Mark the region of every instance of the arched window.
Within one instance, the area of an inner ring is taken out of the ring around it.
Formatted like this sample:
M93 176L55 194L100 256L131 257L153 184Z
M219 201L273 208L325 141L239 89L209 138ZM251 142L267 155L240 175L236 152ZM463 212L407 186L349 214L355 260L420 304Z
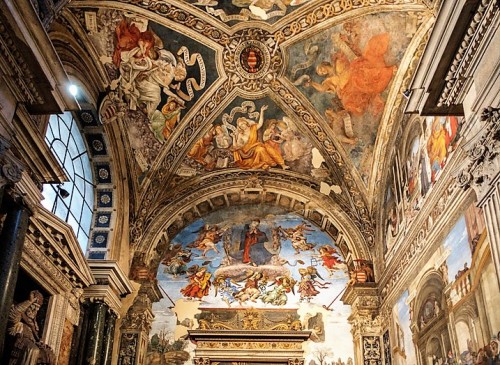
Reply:
M45 184L43 191L44 199L42 203L44 207L69 224L73 229L83 252L86 253L89 240L89 233L91 228L94 197L94 186L91 166L85 143L76 120L71 112L67 112L61 115L51 115L46 134L46 140L51 150L58 159L66 174L69 181L59 184Z

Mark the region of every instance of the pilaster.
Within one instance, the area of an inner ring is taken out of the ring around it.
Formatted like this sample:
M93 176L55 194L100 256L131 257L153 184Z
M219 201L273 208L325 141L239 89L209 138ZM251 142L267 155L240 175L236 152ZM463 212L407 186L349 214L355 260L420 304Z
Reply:
M355 363L369 365L381 365L383 358L382 339L383 323L383 319L379 312L380 304L380 299L378 295L378 290L375 283L358 283L349 286L341 299L344 304L351 305L352 312L348 319L351 326L351 331L353 336L355 357Z
M472 188L476 193L479 207L483 209L494 264L497 276L497 280L500 289L500 108L488 107L483 110L481 118L481 129L476 135L469 139L463 147L467 154L467 157L463 164L463 168L458 177L458 183L465 190Z
M143 364L147 350L149 338L149 334L154 316L152 310L152 303L159 301L162 297L156 282L146 282L142 284L137 296L122 322L121 327L121 336L119 352L118 364L136 365Z

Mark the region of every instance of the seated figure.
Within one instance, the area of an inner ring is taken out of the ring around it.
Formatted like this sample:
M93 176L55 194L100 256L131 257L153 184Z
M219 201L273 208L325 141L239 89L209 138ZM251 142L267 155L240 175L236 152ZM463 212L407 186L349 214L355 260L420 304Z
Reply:
M9 313L9 322L8 331L9 335L14 336L13 347L9 358L8 365L50 365L55 364L55 357L51 348L40 341L39 333L39 329L36 318L39 310L43 302L43 297L41 293L35 290L30 292L29 299L18 304L13 305Z

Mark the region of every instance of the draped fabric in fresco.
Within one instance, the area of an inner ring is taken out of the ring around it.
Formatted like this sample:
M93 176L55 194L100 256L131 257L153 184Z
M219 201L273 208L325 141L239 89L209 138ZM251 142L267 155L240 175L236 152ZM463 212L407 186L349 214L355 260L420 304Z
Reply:
M293 171L318 177L325 178L325 169L321 165L323 158L304 134L300 132L295 121L285 115L279 107L272 102L268 104L260 100L252 101L236 98L217 121L200 137L190 149L182 165L176 173L186 176L200 174L204 172L234 167L246 170L251 169L266 170L273 168ZM314 154L318 155L317 161L313 159Z
M442 363L462 363L469 353L483 344L475 343L476 335L473 328L456 324L456 340L460 353L451 353L451 339L448 329L449 311L456 311L455 306L460 307L469 293L473 284L472 272L480 263L475 261L477 255L474 254L477 243L485 228L482 213L472 204L458 220L424 268L419 272L393 308L394 329L394 362L409 365L417 364L417 356L421 357L425 363L437 364ZM471 317L475 311L469 311L464 323L477 320Z
M257 20L265 20L272 22L289 13L302 4L310 2L314 2L314 0L224 0L190 0L189 2L202 8L210 14L224 22L232 24L238 21Z
M364 181L368 183L372 161L373 150L390 87L404 54L416 29L417 20L406 15L393 13L383 13L359 18L330 28L296 44L290 48L288 77L304 94L324 117L360 172Z
M350 327L347 321L350 309L337 300L328 307L345 288L348 281L347 268L331 237L298 216L283 212L276 208L263 206L240 209L230 208L212 214L196 221L179 233L170 244L158 271L159 283L166 297L154 305L155 320L153 326L149 358L151 365L162 356L190 357L193 346L186 341L187 330L201 327L208 313L214 308L220 308L220 313L228 312L227 317L231 317L231 312L245 308L264 309L269 310L281 308L298 316L298 322L292 327L312 331L307 353L311 359L318 351L335 354L335 359L342 358L344 362L353 357L352 338L334 338L336 333L349 333Z
M88 35L93 43L111 82L108 86L109 91L102 102L100 108L101 120L105 123L117 123L126 131L138 166L143 172L149 168L182 119L200 96L218 76L216 72L206 73L207 68L215 70L215 52L183 34L167 28L140 16L116 10L99 9L97 12L87 11L85 17L94 19Z

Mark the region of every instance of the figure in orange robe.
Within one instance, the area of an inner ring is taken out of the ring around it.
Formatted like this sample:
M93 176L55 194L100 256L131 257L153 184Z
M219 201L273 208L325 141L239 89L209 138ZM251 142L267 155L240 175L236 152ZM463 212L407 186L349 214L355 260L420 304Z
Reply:
M350 61L345 53L341 51L335 53L332 58L332 63L328 62L323 62L317 66L316 72L320 76L326 77L322 83L310 82L309 84L319 91L336 93L340 100L344 109L353 115L362 115L371 107L373 115L377 115L381 113L384 106L384 102L380 95L387 87L392 78L396 66L390 66L386 65L384 58L389 46L389 37L388 33L381 33L371 38L366 46L362 55Z

